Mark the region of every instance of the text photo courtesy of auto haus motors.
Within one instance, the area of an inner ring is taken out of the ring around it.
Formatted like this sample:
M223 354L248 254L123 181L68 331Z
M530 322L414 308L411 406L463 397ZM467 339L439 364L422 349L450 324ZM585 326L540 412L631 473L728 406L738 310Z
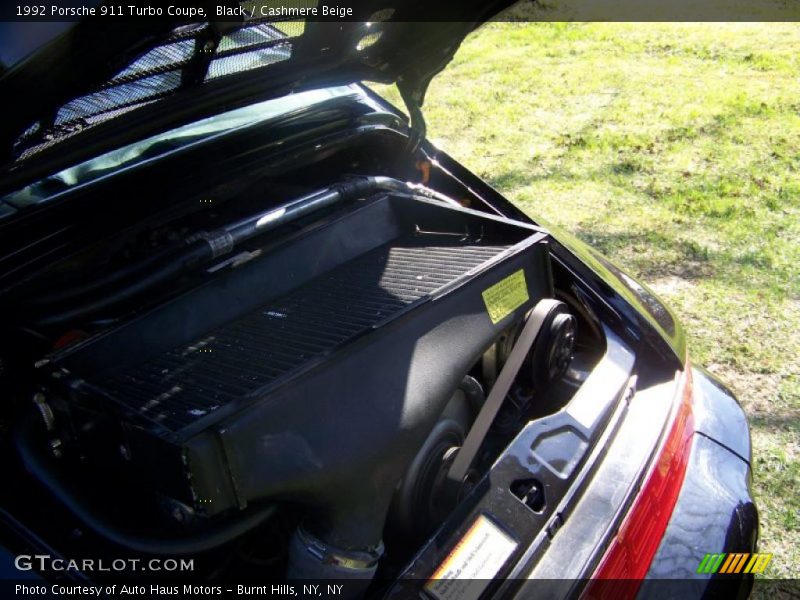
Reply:
M800 465L800 112L800 6L795 1L679 3L476 0L454 2L279 0L153 3L56 0L46 5L4 4L0 10L0 273L0 598L265 597L463 600L799 597Z

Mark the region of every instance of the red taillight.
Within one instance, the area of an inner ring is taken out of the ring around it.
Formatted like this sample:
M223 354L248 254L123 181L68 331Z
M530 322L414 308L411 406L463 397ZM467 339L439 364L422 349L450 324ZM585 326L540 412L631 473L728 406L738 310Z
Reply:
M633 598L638 592L642 579L648 571L667 526L683 483L689 456L694 425L692 410L692 377L688 362L681 379L680 401L675 413L671 427L653 467L614 539L605 554L594 576L594 580L587 588L583 598Z

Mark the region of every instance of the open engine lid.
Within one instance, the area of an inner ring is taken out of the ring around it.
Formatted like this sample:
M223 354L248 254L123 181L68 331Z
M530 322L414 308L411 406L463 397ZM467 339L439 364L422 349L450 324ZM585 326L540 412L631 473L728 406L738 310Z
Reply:
M421 106L429 81L450 61L464 38L480 24L514 2L510 0L460 0L455 8L413 0L354 0L346 4L352 15L323 15L326 3L321 0L268 1L264 2L227 2L228 16L218 16L222 2L204 4L206 20L197 23L168 17L114 20L95 16L67 25L66 30L14 65L0 70L0 93L13 107L0 122L0 168L7 185L33 179L58 168L140 138L221 111L305 89L363 81L398 84L414 118L414 107ZM2 36L2 56L16 54L9 46L25 36ZM444 18L449 10L460 22L424 21ZM304 9L299 17L283 16L290 9ZM16 23L12 27L31 27L28 23Z

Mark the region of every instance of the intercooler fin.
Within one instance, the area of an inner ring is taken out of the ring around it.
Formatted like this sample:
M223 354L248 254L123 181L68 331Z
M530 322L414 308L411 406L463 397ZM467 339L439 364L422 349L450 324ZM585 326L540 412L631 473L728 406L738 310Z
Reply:
M246 397L293 373L311 361L332 352L339 346L426 298L506 250L508 246L449 239L434 235L406 235L355 258L253 311L185 345L157 355L96 382L103 389L126 407L172 431L179 431L230 402Z

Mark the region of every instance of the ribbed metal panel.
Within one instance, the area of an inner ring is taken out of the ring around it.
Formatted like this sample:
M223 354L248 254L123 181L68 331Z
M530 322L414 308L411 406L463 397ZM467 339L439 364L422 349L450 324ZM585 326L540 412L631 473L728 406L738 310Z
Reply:
M460 241L446 241L440 236L412 236L380 247L346 263L247 315L225 325L192 343L154 357L98 383L119 401L173 431L178 431L230 402L246 396L302 367L308 361L331 352L338 346L431 294L497 255L508 247Z

